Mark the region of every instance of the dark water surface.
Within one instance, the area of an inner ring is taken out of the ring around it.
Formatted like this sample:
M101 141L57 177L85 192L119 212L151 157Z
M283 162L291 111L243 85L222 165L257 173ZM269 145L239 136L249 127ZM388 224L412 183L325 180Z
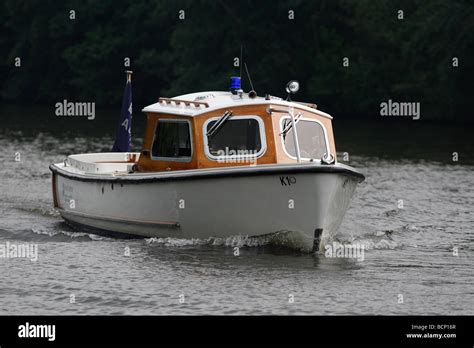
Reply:
M371 119L360 122L336 118L334 123L338 153L349 152L349 164L366 174L366 181L359 186L339 232L338 243L365 246L365 260L328 258L323 255L309 255L271 245L264 240L229 238L225 240L194 240L160 239L125 240L111 239L74 231L66 225L52 207L50 163L62 161L70 153L108 151L112 145L116 114L98 111L95 121L55 118L52 110L1 106L0 111L2 126L0 133L0 243L38 244L37 262L24 258L0 258L0 314L324 314L474 314L474 171L474 152L471 126L404 121ZM143 133L143 116L136 112L134 133L137 146ZM241 246L239 257L233 255L233 246ZM453 161L453 152L458 152L459 161ZM403 209L398 208L399 200L403 200ZM131 256L123 255L128 246ZM294 303L289 302L289 295L294 295ZM184 294L184 303L180 303L180 294ZM18 152L22 160L14 161ZM72 294L76 303L70 303Z

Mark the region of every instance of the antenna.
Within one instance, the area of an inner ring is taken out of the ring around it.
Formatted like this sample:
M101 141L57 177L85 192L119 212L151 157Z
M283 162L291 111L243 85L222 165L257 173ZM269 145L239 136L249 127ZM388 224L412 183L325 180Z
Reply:
M254 90L252 82L250 76L247 66L246 62L245 64L244 62L246 71L249 81L250 85L251 85L251 89Z
M255 90L254 89L249 72L247 66L247 65L248 64L244 63L246 71L249 81L249 82L251 86L251 91L249 93L249 97L253 98L257 96L257 94Z
M240 73L240 79L242 76L242 65L243 51L243 47L241 44L240 49L240 59L239 63Z

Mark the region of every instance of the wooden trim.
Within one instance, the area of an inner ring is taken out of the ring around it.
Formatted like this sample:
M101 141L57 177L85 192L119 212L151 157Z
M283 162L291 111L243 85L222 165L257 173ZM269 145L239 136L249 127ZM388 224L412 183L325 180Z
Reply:
M123 223L137 225L144 225L152 227L162 227L175 228L179 228L180 226L179 222L171 221L152 221L134 220L129 218L125 219L116 217L97 215L91 215L69 210L58 209L61 214L69 214L73 216L81 217L85 218L105 221Z

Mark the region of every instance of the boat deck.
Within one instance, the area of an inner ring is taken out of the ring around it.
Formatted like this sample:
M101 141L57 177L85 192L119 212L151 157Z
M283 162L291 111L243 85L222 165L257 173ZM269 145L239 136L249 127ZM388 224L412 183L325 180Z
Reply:
M68 156L64 161L63 168L67 168L67 171L84 174L126 174L130 172L132 168L138 161L140 153L90 153L88 154L77 154Z

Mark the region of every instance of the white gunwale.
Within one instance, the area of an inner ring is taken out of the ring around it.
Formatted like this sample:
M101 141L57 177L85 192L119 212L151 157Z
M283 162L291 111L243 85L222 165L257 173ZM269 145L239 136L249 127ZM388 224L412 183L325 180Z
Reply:
M125 179L128 181L139 181L145 179L174 179L211 176L221 174L226 174L230 175L239 174L253 174L274 172L274 174L294 171L299 172L337 172L358 177L363 181L364 175L354 168L344 164L339 163L330 165L323 165L317 162L310 162L286 164L276 164L252 166L252 165L229 167L206 168L159 172L139 172L127 174L125 177L116 173L104 173L84 172L72 169L73 167L65 167L63 162L51 164L50 168L54 172L58 172L67 176L78 178L93 179L91 180L121 181Z

